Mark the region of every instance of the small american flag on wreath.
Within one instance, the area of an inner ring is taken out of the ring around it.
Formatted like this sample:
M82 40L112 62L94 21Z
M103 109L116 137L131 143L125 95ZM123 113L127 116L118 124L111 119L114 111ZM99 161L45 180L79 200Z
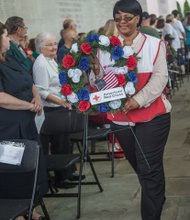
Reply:
M99 91L102 90L106 90L112 88L116 88L114 87L118 86L118 82L117 78L113 72L114 71L110 71L107 73L105 73L101 79L97 80L95 85L96 87Z

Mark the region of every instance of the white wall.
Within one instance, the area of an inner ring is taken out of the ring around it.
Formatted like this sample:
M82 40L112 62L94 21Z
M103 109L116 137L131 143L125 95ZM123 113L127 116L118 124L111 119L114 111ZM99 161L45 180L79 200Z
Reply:
M158 16L162 15L165 16L170 13L171 13L172 10L176 9L176 0L146 0L147 2L147 6L149 14L150 13L154 13Z
M151 15L153 13L157 15L158 17L159 13L157 12L159 12L159 8L158 1L154 0L149 1L151 0L147 0L147 10Z
M43 31L47 31L52 32L59 38L59 32L62 27L63 20L66 18L71 18L75 20L78 26L78 32L87 32L93 29L97 29L105 24L108 19L112 18L112 14L113 6L116 0L0 0L0 21L5 22L8 17L15 15L23 17L27 26L29 27L28 33L30 37L35 37L39 32Z
M0 0L0 21L5 22L8 17L15 15L23 17L27 26L29 27L28 33L30 37L35 37L38 33L42 31L46 31L53 32L59 40L59 32L62 27L62 23L65 18L73 18L76 22L78 26L78 32L87 32L93 29L97 29L102 26L108 19L112 18L112 14L113 6L117 0ZM149 13L154 13L158 15L168 13L172 10L175 4L176 0L139 0L142 6L143 10L149 11Z

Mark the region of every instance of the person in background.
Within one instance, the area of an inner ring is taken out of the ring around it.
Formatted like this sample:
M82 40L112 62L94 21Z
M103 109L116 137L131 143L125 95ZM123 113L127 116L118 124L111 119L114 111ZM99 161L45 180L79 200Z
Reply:
M21 45L24 49L28 48L29 40L28 35L25 35L21 41L20 42ZM26 51L27 50L25 50L25 51Z
M173 47L173 43L172 43L174 39L171 34L166 34L168 35L165 35L164 39L167 44L166 43L167 51L167 61L168 65L176 66L177 64L177 53L175 49Z
M116 36L118 35L118 31L116 27L115 22L113 19L108 19L110 20L107 20L102 30L102 34L106 35L107 37Z
M0 140L15 139L23 139L34 140L38 141L38 135L34 119L36 114L41 114L43 108L39 94L33 82L32 76L29 73L16 58L8 53L9 48L10 44L10 40L7 31L6 26L0 23ZM40 160L39 171L40 179L39 177L40 193L41 195L45 195L48 191L47 186L47 180L46 173L41 173L41 166L44 166L42 159L42 151L40 151ZM46 219L41 216L34 210L32 218L35 220L41 220ZM23 217L19 217L18 219L23 219ZM22 190L20 193L22 194Z
M175 29L176 28L173 28L172 24L174 17L172 14L168 14L166 17L166 23L169 24L170 28L167 34L168 36L168 34L172 36L173 38L172 45L176 52L178 51L178 48L179 50L181 46L180 39ZM164 38L166 36L165 34Z
M156 26L157 18L156 14L150 14L150 26L156 29Z
M186 49L188 49L189 52L190 50L190 12L186 12L185 19L183 23L186 35L185 43Z
M160 36L158 31L154 28L150 26L150 16L148 12L144 11L142 14L142 21L141 26L139 30L143 33L149 35L160 39Z
M6 20L5 25L7 29L9 38L10 38L10 47L8 53L7 51L8 55L9 55L15 58L23 67L23 68L31 74L32 74L32 68L33 64L31 59L29 58L27 53L21 44L21 43L27 34L28 27L25 24L25 22L23 18L15 16L11 16L13 17L10 17Z
M71 48L72 44L78 39L78 35L75 30L71 29L67 29L63 31L63 35L64 43L58 50L57 55L57 61L60 65L62 62L62 60L66 53L68 53Z
M33 67L33 76L34 82L41 96L44 108L45 118L48 112L62 110L63 112L71 109L71 105L64 99L66 98L61 95L61 85L59 81L59 75L58 66L54 59L57 51L57 43L55 37L49 33L43 32L38 34L35 40L36 51L40 54L35 61ZM46 153L47 155L49 150L48 147L50 143L50 149L52 154L71 154L73 150L70 144L70 139L68 134L56 135L52 135L46 136L48 135L41 134L41 140L45 155ZM79 176L75 172L76 168L74 166L67 169L60 171L55 171L55 183L58 188L71 188L76 186L74 185L69 185L70 181L77 180ZM84 180L84 175L82 177Z
M27 35L25 35L25 36L21 42L20 44L21 44L23 48L26 52L28 56L32 61L33 63L34 61L32 54L33 52L29 47L29 43L30 41Z
M79 32L81 33L78 33L78 36L79 40L82 40L87 37L87 33L83 32Z
M104 33L104 26L103 26L99 28L97 32L99 35L103 35Z
M38 57L39 53L36 51L35 44L35 38L32 38L29 40L28 49L29 47L32 52L32 55L34 62L37 57Z
M73 30L77 33L77 26L75 22L71 19L65 19L63 23L63 28L60 32L61 38L59 41L58 46L58 51L59 49L59 48L63 46L64 44L64 40L63 35L64 31L68 29L72 29Z
M112 114L108 114L107 118L112 121L112 126L116 133L118 140L124 151L128 160L138 177L141 187L141 214L142 220L160 220L162 210L165 200L165 181L163 163L163 155L170 128L170 117L171 105L164 93L168 80L168 74L166 58L166 49L165 42L157 38L140 33L138 28L141 24L142 18L142 8L140 4L137 0L120 0L116 2L113 11L113 15L119 34L119 39L123 45L131 46L140 59L137 63L137 76L138 80L136 92L132 97L126 99L122 110ZM99 56L99 60L102 66L111 70L111 65L113 72L118 69L114 67L113 60L110 60L110 54L100 51ZM130 125L132 129L126 129L117 133L117 129ZM141 146L144 156L143 155L135 138L134 133L138 141Z
M180 20L180 15L178 11L179 10L173 10L172 13L174 17L174 18L171 24L176 31L180 40L181 40L181 47L180 45L181 49L184 45L184 41L186 37L185 35L185 31L182 23Z
M172 32L172 26L170 24L166 23L164 18L162 17L164 16L160 16L157 21L156 27L159 31L161 36L161 39L165 40L164 39L165 35L173 33Z
M186 55L188 64L187 67L188 73L190 70L190 11L188 12L186 12L185 19L183 23L186 35L185 44Z

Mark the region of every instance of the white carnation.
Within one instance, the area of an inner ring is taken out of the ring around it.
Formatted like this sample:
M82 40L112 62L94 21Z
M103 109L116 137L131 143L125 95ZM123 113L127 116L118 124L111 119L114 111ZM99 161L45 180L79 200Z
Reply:
M75 83L79 83L80 81L80 76L79 75L75 75L72 77L72 81Z
M74 76L76 76L76 75L80 77L82 75L82 71L80 69L76 68L75 70L74 68Z
M82 74L82 71L80 69L76 68L77 69L73 69L73 76L71 77L73 82L75 83L79 83L80 82L80 78Z
M134 54L134 52L131 46L124 46L123 50L124 52L123 58L127 58L126 59L130 56Z
M99 44L107 47L108 46L110 45L110 41L108 37L103 35L100 35L99 38Z
M133 83L132 82L128 82L125 86L125 93L128 95L133 95L135 92L135 88Z
M68 73L68 77L71 78L74 76L74 69L69 69Z
M121 100L116 100L109 102L109 104L110 108L115 109L117 109L121 107Z
M79 101L76 93L72 92L71 94L67 96L67 100L71 103L77 103Z
M126 66L122 67L120 67L115 70L115 74L127 74L128 72L128 67Z
M77 53L78 51L78 45L79 44L76 43L72 44L70 52L72 52Z

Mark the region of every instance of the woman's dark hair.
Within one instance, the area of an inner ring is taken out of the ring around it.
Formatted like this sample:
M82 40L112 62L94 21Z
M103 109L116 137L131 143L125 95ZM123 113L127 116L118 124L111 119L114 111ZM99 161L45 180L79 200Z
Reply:
M113 17L115 20L115 15L121 12L129 13L134 15L137 16L137 15L141 17L140 18L138 26L140 26L140 25L142 21L142 8L140 4L137 0L121 0L117 1L113 9Z
M8 33L8 34L12 34L16 33L17 29L20 27L24 27L24 19L20 17L16 16L11 16L13 17L10 17L6 20L5 25L7 29Z
M157 20L157 16L154 14L150 14L150 23L151 27L153 24L154 26Z
M176 17L177 17L179 13L178 10L173 10L172 13L176 19Z
M158 19L156 26L156 28L161 29L165 26L165 20L163 18L159 18L161 19Z
M2 23L0 21L0 61L4 61L5 59L5 53L3 53L1 52L2 48L2 36L4 33L6 29L6 26Z
M29 41L28 48L29 48L33 51L37 50L36 49L35 44L35 38L31 38Z

